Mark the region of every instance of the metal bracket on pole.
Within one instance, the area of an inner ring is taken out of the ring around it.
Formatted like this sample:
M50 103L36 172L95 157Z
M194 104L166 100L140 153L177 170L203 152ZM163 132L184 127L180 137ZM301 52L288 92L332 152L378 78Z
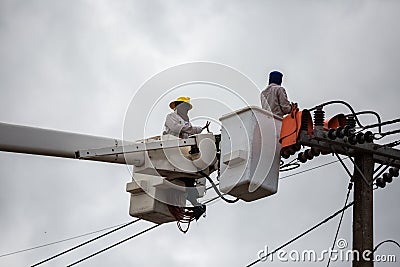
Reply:
M328 138L325 131L319 130L314 129L314 132L313 136L309 136L306 132L301 132L299 138L299 144L314 147L318 147L324 149L328 149L332 146L334 146L337 153L345 155L349 155L354 156L360 152L365 153L369 153L373 154L373 158L375 162L379 163L388 164L388 161L391 166L400 167L400 152L399 150L377 144L371 143L359 144L353 145L347 142L343 139L338 139L332 140Z

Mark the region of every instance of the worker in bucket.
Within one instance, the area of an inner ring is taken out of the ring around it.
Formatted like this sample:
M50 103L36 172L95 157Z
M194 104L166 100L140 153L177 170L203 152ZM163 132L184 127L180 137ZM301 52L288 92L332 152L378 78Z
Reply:
M169 104L170 108L174 110L174 112L169 113L166 118L165 125L165 129L164 134L170 134L182 138L186 139L190 135L197 134L201 133L204 129L207 129L210 124L209 120L204 127L196 126L192 126L189 119L188 115L188 111L193 107L190 103L190 97L182 96L173 101Z
M269 75L269 84L266 89L262 91L260 96L262 108L270 111L274 114L278 116L282 117L287 114L290 113L295 104L289 102L285 88L281 86L282 82L283 74L278 71L272 71Z
M208 129L211 122L207 121L204 127L198 126L193 126L190 122L188 111L194 108L190 102L190 97L185 96L181 96L176 99L169 104L169 106L173 111L166 116L165 125L165 130L163 134L168 134L173 135L177 137L185 139L192 135L201 133L204 129ZM201 205L197 200L199 193L195 185L205 186L206 180L205 178L196 179L190 178L182 178L181 180L185 183L187 198L194 207L194 211L196 215L196 217L200 217L205 211L205 205Z

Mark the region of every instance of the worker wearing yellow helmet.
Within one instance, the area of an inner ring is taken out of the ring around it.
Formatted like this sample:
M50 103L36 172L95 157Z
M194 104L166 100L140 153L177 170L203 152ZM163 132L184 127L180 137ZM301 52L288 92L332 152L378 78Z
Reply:
M188 111L193 107L190 101L190 97L185 96L181 96L176 99L169 104L170 108L174 110L174 112L169 113L166 118L164 126L165 128L164 134L170 134L176 136L180 138L188 138L189 135L198 134L200 133L209 126L210 122L207 122L204 127L197 126L193 126L190 122L188 115Z
M164 134L168 134L173 135L180 138L188 138L189 135L197 134L201 133L205 129L209 130L207 129L211 122L207 121L204 127L197 126L193 126L190 122L188 115L188 111L193 108L192 104L190 102L190 98L186 96L181 96L176 99L169 104L169 107L175 111L168 114L165 121L165 129ZM193 206L193 211L195 215L196 220L205 212L206 206L198 202L199 193L196 185L205 187L206 179L204 178L195 179L191 178L181 178L179 179L185 183L186 191L186 199L190 201Z

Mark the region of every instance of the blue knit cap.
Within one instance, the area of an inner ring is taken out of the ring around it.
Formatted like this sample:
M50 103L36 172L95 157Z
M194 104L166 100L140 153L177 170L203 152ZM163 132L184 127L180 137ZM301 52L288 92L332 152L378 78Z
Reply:
M269 75L269 84L273 83L279 85L281 85L282 81L283 74L281 72L277 71L272 71Z

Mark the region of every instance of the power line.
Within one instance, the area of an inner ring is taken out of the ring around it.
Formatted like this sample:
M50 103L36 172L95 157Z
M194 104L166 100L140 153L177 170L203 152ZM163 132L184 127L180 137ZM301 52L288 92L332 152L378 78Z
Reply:
M57 241L52 242L37 246L29 248L16 251L0 255L0 258L28 251L33 250L44 247L60 243L72 240L90 235L108 230L114 228L118 227L125 224L126 223L122 223L114 226L112 226L98 230L83 234L68 238Z
M329 267L331 260L332 252L335 246L340 229L344 215L345 210L344 209L341 213L340 219L339 222L335 235L333 243L332 248L330 251L329 259L328 260L327 267ZM344 207L346 206L353 186L353 182L352 184L351 180L348 186L348 189L345 201Z
M291 174L281 177L278 179L283 179L300 174L310 171L326 166L331 165L331 164L339 162L339 158L338 160L334 160L330 162L326 163L301 171ZM205 189L207 190L213 187L214 186L210 186ZM349 157L347 157L343 159L347 159ZM215 197L213 200L217 198L219 197ZM238 199L233 200L236 202L237 200ZM219 183L215 184L218 185ZM227 194L222 194L225 195ZM204 204L206 204L205 202Z
M157 224L144 230L134 235L120 241L114 244L96 252L71 264L69 265L66 266L68 267L73 266L79 263L97 255L112 248L121 244L149 231L162 225L163 224ZM217 196L204 202L203 204L207 204L215 200L220 198L220 196Z
M0 255L0 258L3 257L28 251L33 250L44 247L60 243L75 239L93 234L104 231L110 229L118 227L125 224L126 223L121 223L123 224L120 224L102 229L84 234L61 240L41 245L34 247L21 250L13 252ZM279 179L284 179L293 176L306 172L326 166L335 163L339 161L337 160L330 162L311 168L295 173L282 177ZM210 199L204 202L203 204L207 204L219 198L219 196ZM206 190L210 189L214 186L210 186L206 188ZM219 182L214 185L219 185Z
M377 252L376 251L382 244L387 243L392 243L396 245L400 248L400 245L397 241L389 239L387 240L385 240L379 243L373 250L373 252Z
M68 267L73 266L84 261L112 248L125 242L136 237L145 233L162 225L163 224L156 224L138 233L120 241L114 244L96 252L90 255L75 262L69 265L66 266Z
M394 141L390 143L384 145L384 146L389 147L395 147L399 145L400 145L400 140L396 140L398 141Z
M346 165L340 157L338 153L334 152L335 156L339 159L338 160L341 164L349 176L351 180L352 179L352 175L350 171Z
M312 108L311 108L307 110L311 112L319 107L321 107L333 104L342 104L348 107L354 117L355 120L358 125L363 128L364 127L360 122L358 118L357 114L354 110L352 106L348 103L344 101L340 100L332 100L334 101L329 101L318 105Z
M340 161L338 160L334 160L334 161L323 164L320 165L315 167L311 168L295 173L279 178L282 179L293 176L310 171L316 169L329 165ZM221 197L219 195L217 196L205 201L203 204L207 204ZM207 190L213 187L211 186L210 186L205 189ZM222 194L223 196L228 195L226 194ZM219 183L216 183L216 185L219 185ZM346 157L345 159L347 159Z
M382 126L396 123L400 122L400 118L398 118L396 119L387 121L379 123L368 125L364 126L363 129L367 129L372 128L379 126Z
M373 179L374 181L387 170L390 166L391 165L387 165L376 175L375 176ZM376 173L375 170L374 173ZM377 170L379 170L378 168Z
M118 227L123 225L127 223L122 223L120 224L108 227L94 231L64 239L44 244L29 248L7 253L0 255L0 258L29 251L37 249L44 247L61 243L66 242L72 240L90 235L101 232ZM208 203L213 201L219 197L215 197L205 202L204 204L208 204ZM213 187L211 186L210 186L205 189L207 190ZM220 183L216 183L217 186Z
M218 189L216 185L212 179L206 174L202 171L199 171L199 173L207 178L207 179L211 184L213 188L218 195L221 199L228 203L234 203L240 200L239 198L233 199L233 200L225 198Z
M68 238L53 242L33 247L16 251L0 255L0 258L3 257L20 253L52 245L64 242L86 236L104 231L110 229L118 227L125 224L126 223L122 223L117 225L98 230L80 235ZM316 169L332 164L338 162L338 160L337 160L330 162L311 168L295 173L279 178L281 179L285 179L285 178L293 176ZM207 204L219 198L219 196L215 197L205 201L203 204ZM214 186L210 186L206 188L206 190L210 189ZM214 185L219 185L219 182Z
M396 129L398 130L389 131L384 133L379 133L379 134L381 137L377 139L380 139L386 136L400 133L400 129Z
M370 114L374 115L377 119L378 122L376 126L378 127L378 130L380 134L381 132L381 122L382 124L380 116L377 112L368 110L366 111L360 111L355 113L354 115Z
M307 230L299 235L280 246L274 250L263 257L256 260L245 266L248 267L252 266L254 265L261 261L264 257L265 259L269 256L275 253L285 247L304 236L317 228L322 225L326 223L338 215L343 211L347 209L353 205L354 203L355 202L351 202L344 207L325 219Z
M48 246L55 244L64 242L82 237L114 228L118 227L125 224L124 222L124 224L120 224L102 229L88 233L57 241L46 244L41 245L34 247L13 252L1 255L0 256L1 257L3 257L28 251ZM335 163L339 161L337 160L330 162L311 168L295 173L279 178L282 179L300 174L306 172L326 166ZM217 196L205 201L203 204L207 204L219 198L219 196ZM206 190L210 189L214 186L210 186L206 188ZM219 182L214 185L219 185ZM227 194L222 194L225 195Z
M94 231L64 239L44 244L29 248L7 253L0 255L0 259L2 257L10 256L12 255L37 249L44 247L53 245L65 242L83 237L97 233L101 232L118 227L126 224L127 223L122 223L120 224L108 227ZM207 204L210 202L214 201L216 199L220 197L218 196L208 200L203 204ZM213 187L211 186L210 186L205 189L207 190ZM216 183L217 186L220 183Z
M96 240L101 238L111 233L121 229L142 219L138 219L126 224L125 224L120 227L102 235L85 242L65 251L62 252L38 263L31 266L32 267L37 266L48 261L53 259L85 245ZM72 266L77 264L83 261L99 254L105 251L125 242L133 238L151 230L161 225L162 224L159 224L144 230L130 237L120 241L110 246L80 260L68 266ZM221 197L217 196L204 202L203 204L207 204Z
M215 196L217 197L214 197L204 202L203 204L207 204L219 198L219 196Z
M116 228L108 232L96 237L82 243L69 249L50 257L35 264L30 267L34 267L42 264L58 257L74 250L92 242L108 235L121 229L137 222L141 220L142 219L137 219L130 222Z
M324 164L322 164L318 166L314 167L301 171L291 174L281 177L280 179L283 179L293 176L307 172L313 170L329 165L333 164L334 163L339 162L339 160L335 160Z
M96 231L82 235L66 239L35 247L11 253L6 254L0 256L5 256L23 252L26 251L31 250L42 247L47 246L54 244L63 242L88 235L106 230L120 226L126 224L119 224L119 225L111 227L110 227ZM336 160L311 168L292 174L279 178L282 179L293 176L313 170L338 162L340 160ZM207 204L211 202L220 198L220 196L216 196L216 197L210 199L204 202L203 204ZM85 245L86 244L81 244L76 247L64 252L60 253L56 255L60 256L68 252L81 246ZM207 190L213 187L214 186L210 186L206 188ZM102 237L103 236L100 236L95 239L98 239ZM220 183L218 183L214 185L218 185ZM38 265L34 265L32 266L36 266ZM227 194L222 194L225 195Z
M2 257L19 253L43 247L48 246L59 243L85 236L103 231L117 227L121 226L126 224L120 224L115 226L109 227L99 230L85 234L73 237L58 241L42 245L35 247L30 248L5 254L4 255L0 255L0 257ZM284 179L293 176L313 170L338 162L340 160L336 160L314 167L295 173L282 177L279 179ZM217 196L207 200L202 204L207 204L214 201L215 200L217 200L221 196ZM205 189L207 190L213 187L214 186L210 186ZM218 186L219 183L214 184ZM34 265L32 266L36 266L38 265ZM99 236L97 239L100 238ZM68 252L63 253L64 254ZM227 194L222 194L225 195Z

